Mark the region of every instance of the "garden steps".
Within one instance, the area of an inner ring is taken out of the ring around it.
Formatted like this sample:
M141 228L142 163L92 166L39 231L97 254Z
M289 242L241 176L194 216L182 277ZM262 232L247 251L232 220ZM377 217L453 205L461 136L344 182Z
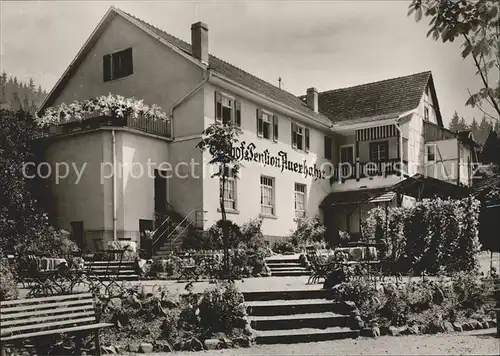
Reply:
M279 255L270 257L266 259L266 263L269 268L271 272L271 276L295 276L310 275L310 271L301 263L299 259L300 255L297 254L293 255Z
M133 261L90 261L86 261L84 267L85 269L90 270L92 274L101 278L102 279L113 279L115 278L119 280L138 280L139 276L135 269L135 262Z
M330 299L332 293L328 290L317 289L313 290L256 291L243 293L249 317L250 325L254 331L257 344L295 343L341 339L359 337L360 330L352 330L348 327L350 315L345 305Z

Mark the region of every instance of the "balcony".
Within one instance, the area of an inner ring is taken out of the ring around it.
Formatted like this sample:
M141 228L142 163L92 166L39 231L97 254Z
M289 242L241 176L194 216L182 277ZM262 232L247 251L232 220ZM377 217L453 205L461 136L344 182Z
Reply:
M104 127L124 127L159 136L172 139L172 126L170 120L153 119L144 115L140 115L136 118L128 116L123 117L119 117L108 115L103 115L99 112L90 113L84 114L80 120L73 120L58 124L53 124L43 128L40 137L54 137L67 135L82 132L95 130Z
M382 177L407 175L408 169L408 164L406 160L401 161L399 158L390 159L374 162L360 162L359 159L354 163L339 163L334 169L333 175L331 179L331 183L342 183L348 180L355 179L359 181L360 179L367 178L372 179L376 177Z

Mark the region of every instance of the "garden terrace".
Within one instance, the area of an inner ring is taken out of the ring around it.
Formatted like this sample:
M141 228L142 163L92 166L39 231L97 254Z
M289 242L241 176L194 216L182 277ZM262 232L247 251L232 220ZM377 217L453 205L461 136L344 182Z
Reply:
M95 112L91 113L86 113L81 115L81 119L77 119L73 118L68 121L61 120L60 123L55 123L42 128L41 137L49 137L69 135L75 133L94 130L105 127L118 127L127 128L171 139L172 137L172 125L169 119L165 120L150 118L143 114L139 114L136 119L130 115L125 115L121 117L114 115L104 115L100 112Z

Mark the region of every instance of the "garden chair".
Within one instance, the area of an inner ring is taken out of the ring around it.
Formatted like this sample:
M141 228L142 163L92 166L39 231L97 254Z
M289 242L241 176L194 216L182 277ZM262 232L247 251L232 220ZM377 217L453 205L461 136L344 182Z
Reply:
M314 246L307 246L306 249L306 255L312 271L307 283L309 284L314 283L318 283L321 278L325 279L332 268L332 264L327 261L327 259L324 259L319 256Z

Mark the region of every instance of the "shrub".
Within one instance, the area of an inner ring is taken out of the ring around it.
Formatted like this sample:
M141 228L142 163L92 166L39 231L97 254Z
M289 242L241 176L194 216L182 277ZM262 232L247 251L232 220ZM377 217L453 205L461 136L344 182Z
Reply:
M0 301L16 299L18 295L17 283L14 277L13 268L2 258L0 265Z
M206 237L210 240L205 243L204 247L205 246L211 246L211 249L220 250L224 248L223 234L223 230L225 227L228 231L228 248L237 248L242 238L241 230L236 224L229 220L225 221L224 220L220 220L210 228Z
M262 231L262 225L263 221L260 217L249 221L241 226L241 234L242 240L241 238L240 246L245 248L252 249L256 250L265 247L265 242L264 237Z
M282 254L291 253L295 252L295 247L293 243L292 245L292 242L288 240L283 240L285 241L275 241L272 246L272 251L278 254Z
M302 218L297 221L297 225L296 229L292 232L291 236L291 240L292 244L296 247L302 248L312 243L317 242L325 242L325 236L326 228L321 222L318 217L308 217L306 218Z
M361 316L365 322L370 322L376 318L376 312L381 308L381 302L379 298L380 295L373 283L364 278L361 278L339 284L333 288L334 297L340 301L351 301L355 303L360 312Z
M234 328L238 328L239 324L239 319L243 318L246 314L243 295L237 289L233 283L225 283L213 288L208 289L204 291L198 305L199 310L200 326L205 333L206 339L217 333L224 333L227 335L232 333Z

